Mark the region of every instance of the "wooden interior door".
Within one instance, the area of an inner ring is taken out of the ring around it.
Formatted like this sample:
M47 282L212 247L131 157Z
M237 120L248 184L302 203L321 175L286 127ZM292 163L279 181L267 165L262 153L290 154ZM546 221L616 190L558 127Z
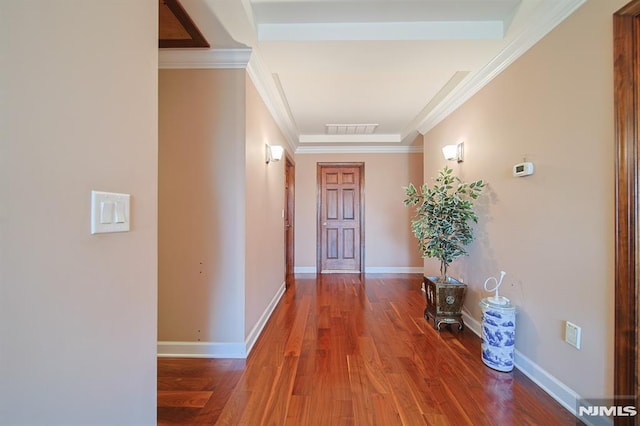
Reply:
M295 167L293 162L287 154L285 165L285 204L284 208L285 230L285 255L286 269L285 267L287 278L286 282L288 286L289 278L294 274L294 216L295 194Z
M319 194L318 213L318 268L320 273L363 273L364 242L363 233L363 182L364 178L363 163L318 163Z

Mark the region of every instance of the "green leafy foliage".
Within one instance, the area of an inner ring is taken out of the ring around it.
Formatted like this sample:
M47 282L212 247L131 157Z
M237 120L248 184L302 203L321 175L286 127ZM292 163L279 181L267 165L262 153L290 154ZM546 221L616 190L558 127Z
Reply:
M453 175L453 170L445 165L434 180L434 184L430 186L424 183L419 190L412 184L404 188L407 197L404 201L405 206L415 206L416 213L411 223L412 232L418 240L419 248L422 257L436 258L440 260L441 264L440 270L443 280L447 280L447 268L453 260L467 253L464 247L473 241L474 236L471 222L477 222L478 218L474 210L473 201L479 197L486 184L481 180L468 183L463 182L457 177Z

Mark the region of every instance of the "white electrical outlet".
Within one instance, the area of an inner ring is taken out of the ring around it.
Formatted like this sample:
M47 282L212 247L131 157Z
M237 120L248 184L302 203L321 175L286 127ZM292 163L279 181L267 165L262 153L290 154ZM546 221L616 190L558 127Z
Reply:
M581 346L581 327L580 327L566 320L565 325L565 342L573 346L579 350Z

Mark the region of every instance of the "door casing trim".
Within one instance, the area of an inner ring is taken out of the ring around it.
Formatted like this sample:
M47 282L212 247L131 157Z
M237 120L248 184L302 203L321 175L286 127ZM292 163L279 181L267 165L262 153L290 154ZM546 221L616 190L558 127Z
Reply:
M638 402L638 258L639 253L638 196L639 177L638 172L638 139L639 125L638 121L639 107L637 102L640 97L639 79L640 67L640 0L633 0L613 15L614 57L614 118L616 155L615 173L616 193L615 206L615 272L614 393L617 404L628 404L624 397L633 395L635 407ZM633 425L634 418L615 417L615 425Z

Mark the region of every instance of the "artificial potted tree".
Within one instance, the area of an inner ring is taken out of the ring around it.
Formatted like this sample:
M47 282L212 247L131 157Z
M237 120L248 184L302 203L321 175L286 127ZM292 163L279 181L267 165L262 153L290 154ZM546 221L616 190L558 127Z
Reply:
M474 229L471 223L478 220L473 203L480 195L485 185L481 179L467 184L453 174L453 170L445 166L438 174L431 187L426 182L419 190L412 184L404 188L407 197L404 201L405 206L415 206L416 214L410 225L417 240L422 258L436 258L440 260L440 276L425 276L424 280L427 303L424 316L428 322L431 316L434 320L434 328L439 329L441 323L449 324L457 323L460 330L464 325L461 312L467 285L447 275L448 267L453 260L467 254L465 246L472 242L474 237Z

